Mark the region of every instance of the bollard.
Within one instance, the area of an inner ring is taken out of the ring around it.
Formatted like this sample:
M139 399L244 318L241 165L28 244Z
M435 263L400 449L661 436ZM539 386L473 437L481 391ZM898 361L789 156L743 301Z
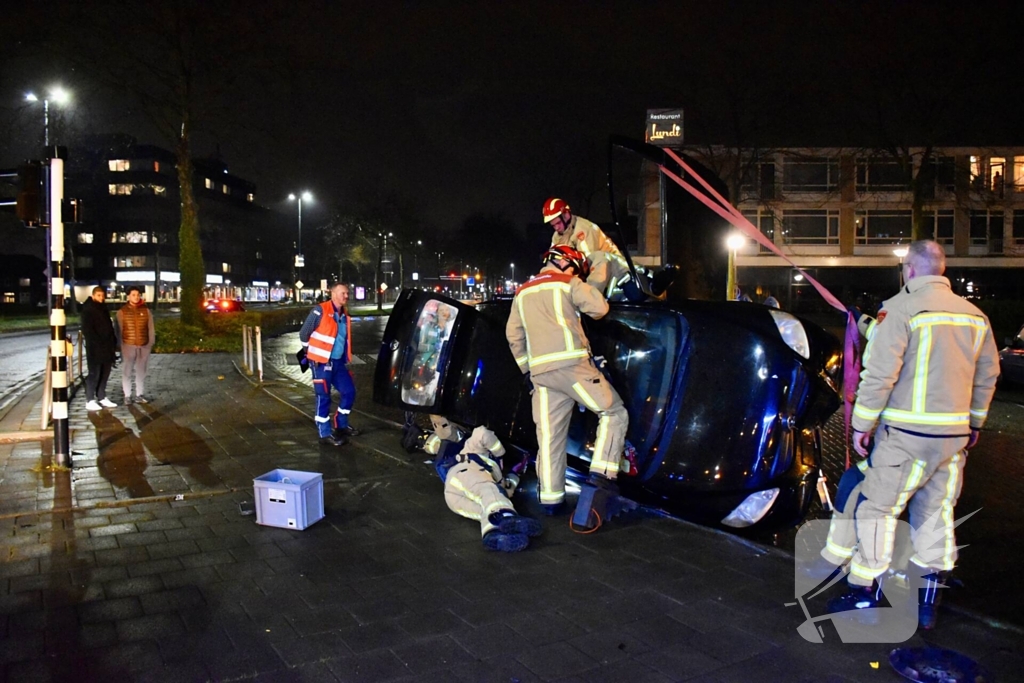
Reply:
M262 350L261 327L257 326L255 327L256 349L256 361L257 365L259 382L262 384L263 380L263 365Z
M44 376L44 385L41 403L40 424L40 430L46 430L49 424L51 401L51 378L50 355L50 347L47 346Z
M252 376L254 372L253 355L253 331L252 327L248 326L246 327L247 341L247 362L246 366L248 375Z
M247 325L242 325L242 340L243 344L242 355L243 355L242 362L243 369L245 369L248 373L248 367L247 363L248 355L248 336Z

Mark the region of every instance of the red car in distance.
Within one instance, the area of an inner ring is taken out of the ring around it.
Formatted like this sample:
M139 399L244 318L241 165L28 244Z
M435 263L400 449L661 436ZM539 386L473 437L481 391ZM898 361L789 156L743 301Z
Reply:
M212 299L206 301L203 306L206 313L228 313L245 312L245 307L241 301L230 299Z

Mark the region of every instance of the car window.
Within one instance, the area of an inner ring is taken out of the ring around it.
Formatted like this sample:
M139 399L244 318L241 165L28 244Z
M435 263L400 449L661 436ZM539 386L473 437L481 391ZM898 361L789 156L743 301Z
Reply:
M409 360L402 376L401 400L406 404L427 407L435 405L437 396L439 375L438 370L445 358L452 329L459 312L456 307L436 300L429 300L424 306L417 320L413 353L408 355Z
M591 342L594 353L605 358L615 386L630 415L628 437L643 462L659 436L665 420L683 332L683 322L675 312L658 310L613 310L595 327Z

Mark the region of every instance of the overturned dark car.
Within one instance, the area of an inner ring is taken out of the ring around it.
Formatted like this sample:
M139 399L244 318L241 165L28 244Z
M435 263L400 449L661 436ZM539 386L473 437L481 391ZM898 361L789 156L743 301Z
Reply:
M735 529L770 529L791 526L802 520L815 496L821 458L820 428L839 406L843 353L838 339L818 326L786 312L751 303L688 300L669 298L635 303L612 301L609 315L598 321L583 318L593 354L608 360L605 369L629 412L628 442L636 449L636 475L619 475L621 491L630 498L704 524ZM406 410L441 414L466 426L485 424L506 443L532 454L537 448L529 385L515 364L504 335L511 299L492 300L472 307L433 293L405 290L396 303L385 332L376 368L374 400ZM595 438L597 419L591 412L575 412L569 434L570 468L585 472Z

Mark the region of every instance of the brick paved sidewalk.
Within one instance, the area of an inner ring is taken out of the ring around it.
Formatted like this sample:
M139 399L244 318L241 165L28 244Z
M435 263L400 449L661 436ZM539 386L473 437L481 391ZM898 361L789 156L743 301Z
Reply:
M147 387L154 403L87 414L80 398L72 403L74 472L49 472L45 441L0 446L0 660L7 681L496 681L837 681L898 680L884 662L890 645L842 645L834 635L819 646L806 642L795 632L803 613L782 605L793 600L792 562L784 555L699 527L646 514L612 522L593 536L570 532L566 517L545 520L545 534L525 553L503 556L482 550L478 525L449 513L433 470L400 449L394 428L363 413L357 423L366 432L343 449L320 450L311 421L241 378L226 355L153 356ZM252 478L279 466L324 473L326 518L303 532L261 527L238 507L252 498ZM946 615L928 641L979 658L1003 680L1013 680L1023 666L1019 635L964 617ZM356 409L380 415L365 390L372 365L354 367L362 391ZM38 429L38 414L24 404L6 417Z

